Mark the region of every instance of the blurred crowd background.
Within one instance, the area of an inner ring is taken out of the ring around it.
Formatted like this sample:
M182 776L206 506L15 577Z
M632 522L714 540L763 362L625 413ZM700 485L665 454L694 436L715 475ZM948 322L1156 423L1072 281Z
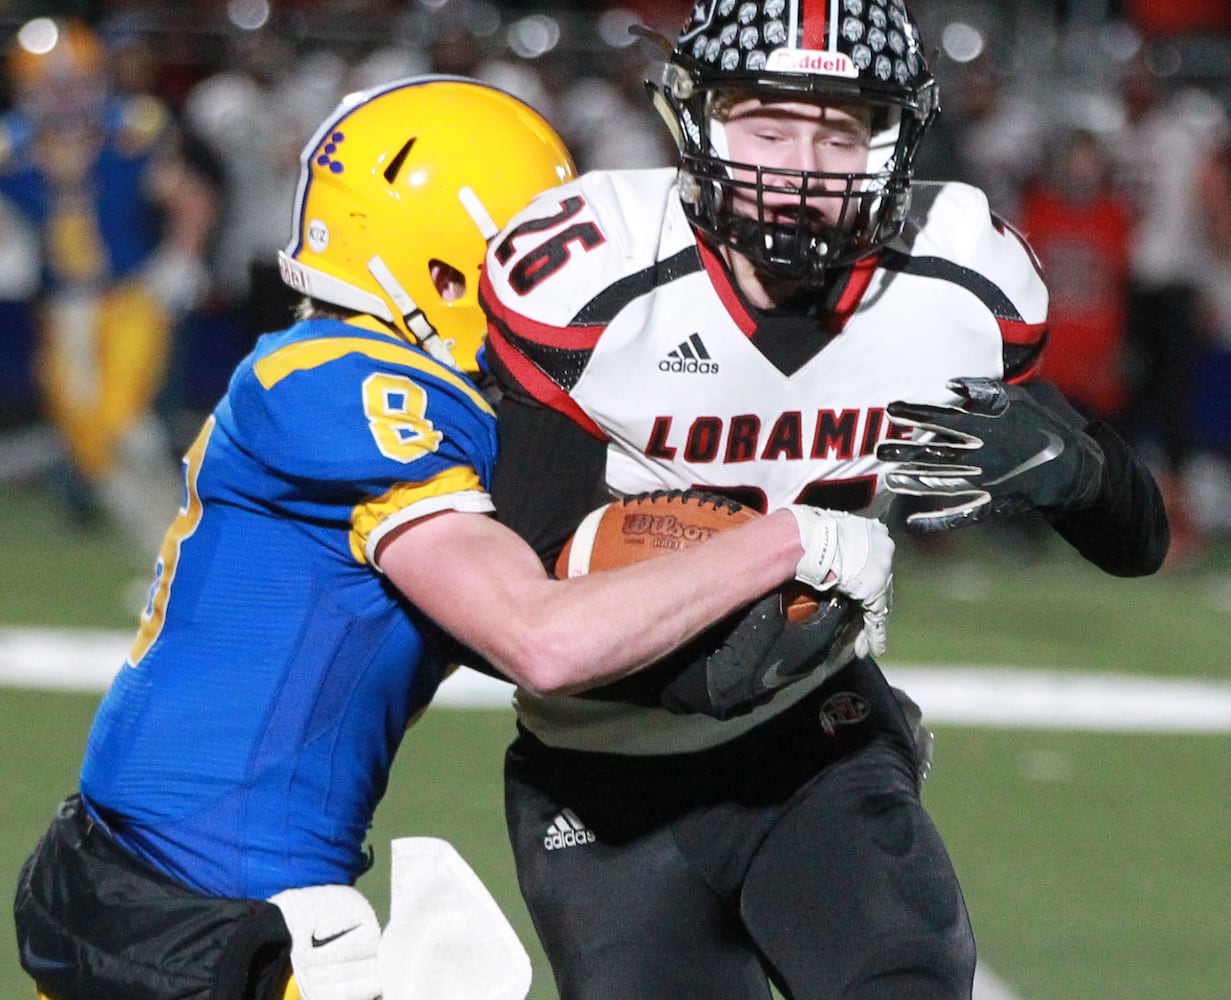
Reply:
M237 0L26 3L0 0L0 35L6 52L0 102L0 489L34 483L56 499L58 517L82 525L117 521L151 551L175 507L177 460L256 335L288 325L294 300L278 279L276 252L287 243L299 151L326 114L349 91L419 72L461 73L501 86L538 108L566 138L581 168L672 165L675 150L644 94L643 80L657 75L662 52L628 32L638 22L673 40L690 9L687 0L576 3L469 0ZM1178 569L1198 559L1211 538L1231 536L1231 0L913 0L941 89L943 113L924 145L918 176L977 183L1003 217L1028 235L1046 271L1052 293L1052 331L1046 372L1088 413L1112 421L1143 449L1166 490L1176 537L1169 565Z

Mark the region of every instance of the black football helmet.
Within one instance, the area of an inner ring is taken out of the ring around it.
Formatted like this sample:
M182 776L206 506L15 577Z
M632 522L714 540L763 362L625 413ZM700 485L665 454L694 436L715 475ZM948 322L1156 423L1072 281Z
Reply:
M696 4L665 64L661 86L649 85L655 103L675 137L681 156L681 193L687 215L696 226L744 255L763 271L792 280L819 284L827 270L867 257L900 232L906 215L915 152L921 137L939 109L937 84L926 63L916 23L901 0L702 0ZM865 171L841 175L764 168L755 164L737 164L726 157L722 123L714 113L715 98L724 93L784 99L810 99L870 105L874 132ZM844 201L841 226L823 226L805 209L808 196L817 197L821 181L833 189L839 181ZM788 223L765 217L765 194L798 196L800 209ZM759 209L756 219L739 216L730 209L734 190L753 188ZM756 180L736 180L735 168Z

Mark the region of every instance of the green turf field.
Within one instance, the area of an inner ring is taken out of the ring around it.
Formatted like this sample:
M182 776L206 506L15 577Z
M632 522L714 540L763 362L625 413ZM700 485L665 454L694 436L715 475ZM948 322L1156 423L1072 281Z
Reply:
M1231 994L1231 859L1226 843L1231 816L1227 787L1231 737L1035 731L945 727L938 732L937 761L925 797L950 847L968 898L983 960L1023 1000L1219 1000ZM966 534L941 551L902 547L887 664L920 662L1012 665L1231 681L1231 550L1225 544L1192 569L1147 580L1120 581L1099 575L1056 544L1027 563L999 536ZM394 835L433 834L451 840L493 890L524 939L535 963L534 1000L550 1000L555 993L517 893L501 818L500 762L511 721L505 712L437 708L410 733L373 832L378 864L361 884L382 914L387 904L388 857L382 846ZM55 517L35 493L18 489L0 497L0 624L130 627L143 571L114 537L54 529ZM0 753L6 783L0 806L0 876L10 899L17 870L61 794L71 789L96 696L0 689ZM0 998L27 997L7 912L0 940Z

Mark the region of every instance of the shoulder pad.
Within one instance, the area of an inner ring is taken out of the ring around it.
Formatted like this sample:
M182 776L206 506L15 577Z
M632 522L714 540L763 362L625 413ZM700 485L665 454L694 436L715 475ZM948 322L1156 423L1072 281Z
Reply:
M1010 301L1025 323L1042 323L1047 316L1047 293L1039 263L1024 237L1005 221L993 213L984 192L972 186L958 183L925 184L915 188L908 227L904 235L909 238L911 256L940 258L968 271L979 281L992 284Z
M960 183L923 184L914 189L910 218L900 241L892 249L899 269L949 282L973 295L986 307L988 319L997 325L1004 345L1004 377L1015 382L1036 371L1046 338L1048 293L1038 260L1022 235L992 212L983 191Z

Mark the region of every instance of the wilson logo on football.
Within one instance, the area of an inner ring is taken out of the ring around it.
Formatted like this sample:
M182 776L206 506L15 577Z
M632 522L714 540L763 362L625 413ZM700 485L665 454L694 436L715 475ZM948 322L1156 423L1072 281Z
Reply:
M647 541L652 546L662 548L678 548L684 545L706 541L716 533L716 529L683 521L674 515L656 515L637 512L625 514L622 531L625 536L631 536L639 541Z

